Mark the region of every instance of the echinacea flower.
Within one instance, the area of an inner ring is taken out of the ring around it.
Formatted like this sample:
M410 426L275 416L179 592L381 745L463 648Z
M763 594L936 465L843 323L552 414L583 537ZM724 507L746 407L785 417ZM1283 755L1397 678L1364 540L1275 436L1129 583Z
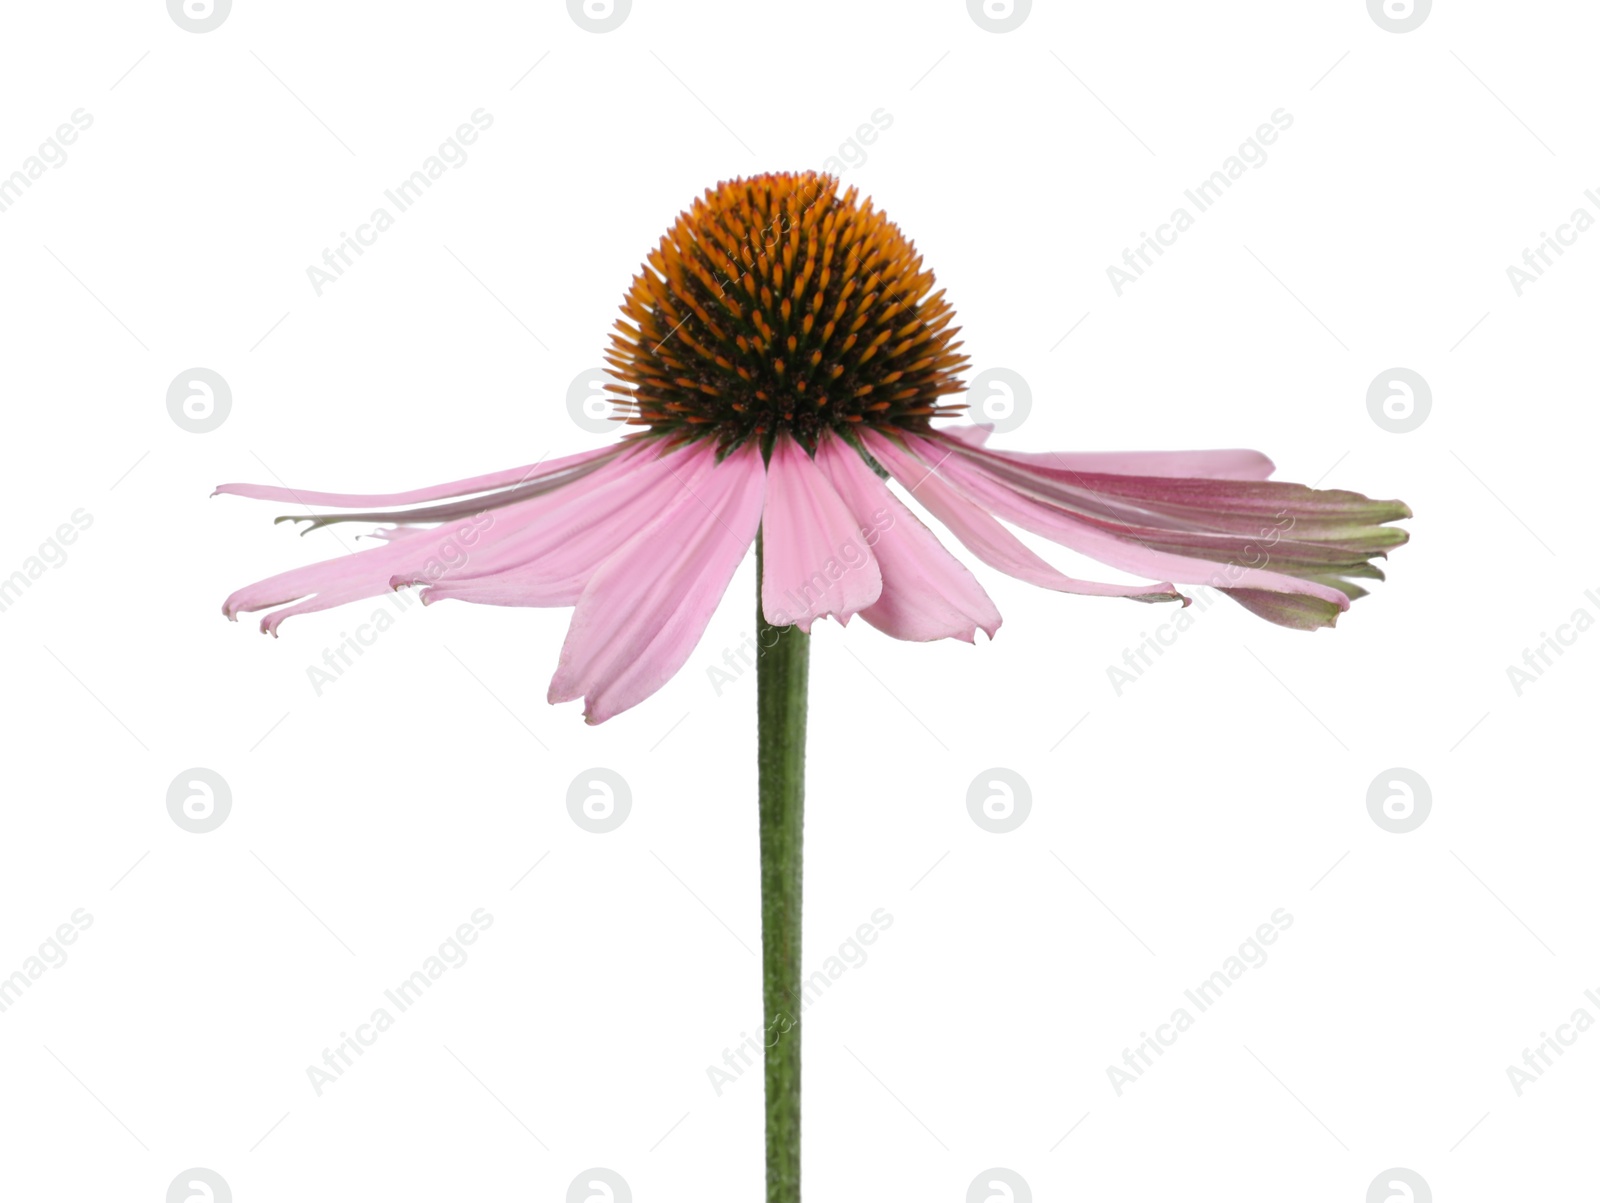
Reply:
M979 583L881 479L890 475L982 563L1049 590L1152 602L1184 600L1176 585L1212 584L1269 622L1308 629L1331 624L1363 590L1355 580L1383 576L1371 561L1407 538L1387 523L1410 515L1402 503L1266 480L1274 465L1256 451L1032 453L988 449L981 427L936 428L934 420L958 413L963 366L949 305L900 229L830 177L807 173L758 176L709 189L663 238L627 294L608 357L632 434L600 450L400 494L348 495L229 483L218 492L353 512L314 514L310 527L355 520L387 523L383 546L275 575L232 594L223 613L272 609L260 626L274 635L283 619L419 584L424 603L450 599L496 605L575 607L548 696L553 703L584 697L586 719L599 723L651 696L685 664L759 529L765 548L760 597L767 622L808 631L818 617L861 618L895 638L921 641L996 633L1001 616ZM1022 543L1006 523L1151 581L1134 585L1080 581L1060 573Z
M340 511L310 515L311 529L343 520L384 522L381 546L269 577L229 596L224 614L269 610L260 626L275 635L283 619L419 584L424 603L449 599L503 606L573 606L574 613L548 695L553 703L584 698L586 719L597 724L651 696L685 664L753 541L758 563L757 691L768 1203L799 1201L802 797L809 631L816 619L860 617L892 637L915 641L995 635L1001 616L976 579L885 483L892 478L978 560L1004 573L1058 592L1188 604L1178 584L1211 584L1268 621L1305 630L1331 624L1380 572L1371 562L1407 538L1388 523L1410 515L1403 503L1267 480L1274 465L1257 451L1030 453L989 449L982 427L934 425L960 412L962 356L950 307L899 228L830 177L807 173L758 176L709 189L663 238L630 288L608 355L629 434L602 449L405 493L352 495L226 484L219 491ZM1016 526L1143 579L1134 585L1072 579L1039 557L1009 529Z

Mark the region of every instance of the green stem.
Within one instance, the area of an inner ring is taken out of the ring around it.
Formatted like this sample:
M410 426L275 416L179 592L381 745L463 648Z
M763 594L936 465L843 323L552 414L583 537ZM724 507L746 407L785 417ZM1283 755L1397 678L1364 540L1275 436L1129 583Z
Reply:
M767 1203L800 1203L801 1067L800 1018L804 764L809 648L809 637L794 626L776 627L766 622L759 600L764 548L757 535L757 658L759 806L762 908Z

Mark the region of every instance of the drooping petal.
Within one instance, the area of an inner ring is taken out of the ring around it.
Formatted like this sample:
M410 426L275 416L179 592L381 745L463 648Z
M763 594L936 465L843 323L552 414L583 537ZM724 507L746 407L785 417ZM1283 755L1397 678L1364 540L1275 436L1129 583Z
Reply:
M438 583L472 571L488 571L506 565L504 547L529 525L631 471L645 449L629 447L627 453L605 462L558 490L496 509L479 506L474 513L431 528L400 528L377 532L383 538L379 545L281 573L235 591L224 603L223 612L232 621L238 614L284 606L263 618L260 629L273 635L285 619L382 594L400 583Z
M1371 499L1355 493L1266 480L1174 477L1085 471L937 436L927 440L907 439L908 447L926 457L945 456L944 470L956 486L1003 517L1089 555L1132 571L1165 573L1180 581L1212 584L1259 615L1281 625L1304 628L1328 625L1364 591L1353 579L1382 577L1369 561L1406 542L1407 531L1387 525L1412 513L1402 502ZM1290 602L1266 593L1314 599Z
M1220 590L1252 613L1277 625L1300 630L1313 630L1334 625L1342 608L1328 601L1303 594L1252 589L1225 588Z
M959 452L943 455L939 445L908 437L908 446L940 463L940 471L966 496L1008 521L1117 568L1142 575L1164 575L1182 583L1303 594L1329 602L1339 611L1349 608L1349 597L1340 590L1316 581L1223 558L1208 559L1194 554L1179 554L1142 542L1127 524L1098 523L1029 495ZM1256 542L1262 542L1271 532L1257 529ZM1250 545L1248 540L1235 540L1235 546Z
M1056 460L973 448L960 441L929 440L960 454L986 473L1080 515L1111 520L1149 521L1174 528L1259 534L1263 520L1292 517L1294 529L1312 531L1318 540L1335 541L1357 536L1382 536L1390 547L1406 541L1404 531L1380 528L1382 524L1412 515L1401 502L1376 500L1344 490L1316 489L1293 483L1252 478L1178 477L1155 474L1135 475L1071 468Z
M478 529L470 519L433 530L413 532L414 537L388 540L374 547L286 571L238 589L223 602L223 615L236 622L239 613L273 609L261 620L260 630L276 636L278 627L288 618L379 595L389 590L389 580L398 572L435 560L454 559L464 540L474 537Z
M653 694L684 665L755 536L761 515L765 477L759 449L748 443L718 463L695 489L684 489L652 522L640 530L595 572L579 598L548 695L553 703L585 697L585 719L599 724ZM699 454L715 455L707 446Z
M1156 451L1046 452L1039 453L990 450L991 454L1001 459L1032 467L1091 473L1123 474L1136 476L1236 480L1266 480L1275 469L1273 462L1259 451L1240 449Z
M796 440L785 434L775 440L768 467L765 506L762 521L763 542L762 607L767 621L775 625L795 625L808 634L815 619L831 614L845 625L851 616L878 600L883 587L879 566L863 538L859 524L823 472Z
M1144 476L1225 479L1266 479L1274 470L1273 462L1259 451L1241 449L1158 451L1026 452L989 449L985 447L992 430L991 425L962 423L943 427L934 432L934 440L953 440L968 447L983 448L996 457L1024 466L1092 473L1115 473Z
M626 441L594 450L465 479L402 492L383 494L347 494L243 483L230 483L217 486L212 495L225 494L311 506L318 505L339 508L367 508L414 504L519 486L542 480L559 480L583 469L595 467L630 448Z
M992 639L1001 623L1000 613L968 569L945 549L936 536L891 492L854 449L830 432L818 442L816 460L868 539L882 574L882 593L877 601L859 612L864 620L895 638L919 642L952 637L972 643L979 627Z
M939 432L941 436L955 439L972 446L983 447L993 432L993 424L962 423L941 428Z
M862 438L871 454L972 552L989 565L1019 579L1049 589L1074 594L1131 598L1143 601L1187 601L1166 580L1142 586L1083 581L1065 576L1031 551L985 509L949 485L932 466L913 457L877 432L866 432Z
M494 553L439 581L396 579L393 584L430 584L420 595L425 604L451 599L506 606L562 606L575 604L590 576L635 533L655 519L669 503L685 489L696 489L714 461L695 448L678 448L653 459L638 456L628 467L589 489L571 488L557 496L571 498L528 523Z

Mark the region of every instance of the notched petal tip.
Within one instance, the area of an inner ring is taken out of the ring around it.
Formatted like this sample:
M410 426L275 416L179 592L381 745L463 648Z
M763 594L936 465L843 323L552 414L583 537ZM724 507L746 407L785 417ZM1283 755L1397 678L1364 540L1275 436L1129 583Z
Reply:
M964 633L958 633L953 637L976 647L976 634L979 630L983 631L986 637L986 642L993 643L999 630L1003 624L1003 620L997 612L992 622L976 621L971 629Z
M303 515L278 515L272 521L274 526L287 522L297 524L304 522L308 524L306 528L297 532L302 536L317 528L315 520Z

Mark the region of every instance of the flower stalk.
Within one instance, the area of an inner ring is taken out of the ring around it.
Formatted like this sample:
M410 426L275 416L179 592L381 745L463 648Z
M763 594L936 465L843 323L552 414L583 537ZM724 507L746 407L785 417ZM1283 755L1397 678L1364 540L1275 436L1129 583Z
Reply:
M757 597L758 784L762 904L764 1054L767 1203L800 1203L801 1071L800 1018L804 770L809 652L809 636L795 627L768 624L759 600L764 548L759 534L756 539Z

